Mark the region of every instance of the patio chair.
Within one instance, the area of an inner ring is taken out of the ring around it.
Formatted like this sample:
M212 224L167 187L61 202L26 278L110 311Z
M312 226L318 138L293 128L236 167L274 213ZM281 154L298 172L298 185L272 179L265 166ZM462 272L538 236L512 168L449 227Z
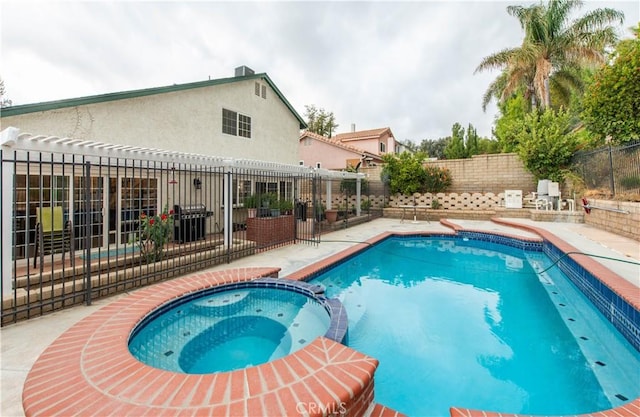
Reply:
M70 262L72 266L75 266L73 243L73 228L70 221L64 222L63 215L63 209L60 205L55 207L48 207L36 208L36 231L35 246L33 266L36 267L38 256L42 267L44 260L44 255L47 254L62 252L62 260L64 264L66 251L68 250L70 254Z
M533 193L534 202L536 210L544 209L549 211L553 206L553 201L550 195L550 191L549 190L551 183L549 180L539 180L538 182L537 191Z

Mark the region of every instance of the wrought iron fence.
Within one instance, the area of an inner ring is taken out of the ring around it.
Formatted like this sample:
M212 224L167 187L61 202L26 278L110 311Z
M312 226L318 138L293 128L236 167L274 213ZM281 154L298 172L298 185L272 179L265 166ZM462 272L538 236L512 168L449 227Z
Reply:
M119 292L145 285L280 246L298 242L317 244L322 231L322 220L313 217L313 207L322 205L322 178L318 173L292 167L280 169L275 165L252 163L236 166L226 160L163 152L152 153L152 158L136 158L136 152L128 152L122 157L104 157L97 151L80 153L60 152L55 146L49 151L44 141L29 151L30 141L20 150L4 146L0 149L2 194L1 211L0 268L2 272L2 325ZM35 143L39 138L28 138Z
M595 189L612 196L629 193L635 194L640 193L640 141L616 147L608 146L590 151L578 152L573 156L571 166L572 171L580 175L588 189Z

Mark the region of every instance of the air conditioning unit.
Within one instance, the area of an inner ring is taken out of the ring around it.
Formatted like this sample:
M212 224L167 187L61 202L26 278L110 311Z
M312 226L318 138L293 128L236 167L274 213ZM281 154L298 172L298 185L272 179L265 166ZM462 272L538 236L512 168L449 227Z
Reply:
M239 77L244 76L253 75L256 73L252 69L246 66L241 66L236 68L235 69L235 77Z

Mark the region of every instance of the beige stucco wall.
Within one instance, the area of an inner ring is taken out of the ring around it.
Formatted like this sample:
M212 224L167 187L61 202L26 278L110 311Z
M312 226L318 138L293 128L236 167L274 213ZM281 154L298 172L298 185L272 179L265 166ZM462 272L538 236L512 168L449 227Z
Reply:
M294 164L298 162L299 121L279 98L266 82L260 83L267 86L267 99L257 96L254 92L255 79L134 98L111 101L0 118L2 129L12 125L27 133L87 139L111 143L132 145L216 156L227 156ZM252 124L252 139L222 134L222 107L250 116Z

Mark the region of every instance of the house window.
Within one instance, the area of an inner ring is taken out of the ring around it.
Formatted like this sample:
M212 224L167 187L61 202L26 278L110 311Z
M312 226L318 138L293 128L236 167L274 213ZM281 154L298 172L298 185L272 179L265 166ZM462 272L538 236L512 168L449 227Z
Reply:
M251 138L251 118L248 116L242 115L238 115L238 135L243 137L250 138Z
M223 109L222 118L222 132L228 134L236 136L240 136L248 138L251 138L251 117L244 115L238 113L227 109Z
M380 153L382 153L386 152L386 145L384 143L380 142Z

